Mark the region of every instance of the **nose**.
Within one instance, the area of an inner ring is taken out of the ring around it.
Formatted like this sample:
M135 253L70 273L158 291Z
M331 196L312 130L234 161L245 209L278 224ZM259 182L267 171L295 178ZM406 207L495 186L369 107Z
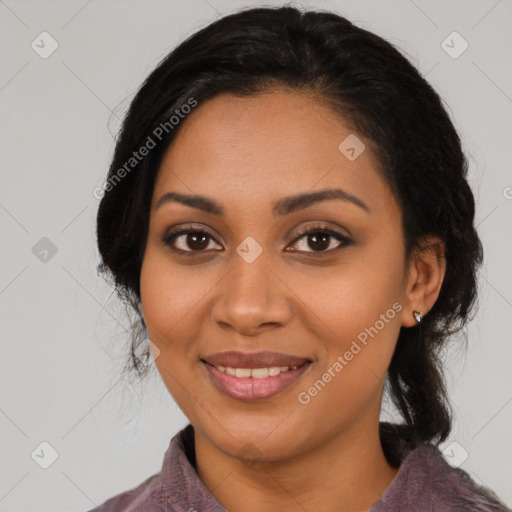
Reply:
M249 263L237 255L233 259L233 267L217 289L217 293L212 308L212 318L222 329L232 329L246 336L254 336L266 330L284 326L292 319L292 310L290 298L291 293L275 269L271 267L270 262L264 252L256 260Z

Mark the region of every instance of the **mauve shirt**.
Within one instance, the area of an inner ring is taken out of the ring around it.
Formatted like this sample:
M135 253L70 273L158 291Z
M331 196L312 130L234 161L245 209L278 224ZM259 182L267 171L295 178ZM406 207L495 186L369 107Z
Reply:
M502 504L491 490L477 485L465 471L453 467L447 463L436 446L425 444L405 454L401 461L398 472L379 500L366 512L512 512L509 508ZM194 437L193 426L189 424L172 438L164 457L161 472L150 477L136 487L113 497L88 512L228 512L209 491L200 479L195 469Z

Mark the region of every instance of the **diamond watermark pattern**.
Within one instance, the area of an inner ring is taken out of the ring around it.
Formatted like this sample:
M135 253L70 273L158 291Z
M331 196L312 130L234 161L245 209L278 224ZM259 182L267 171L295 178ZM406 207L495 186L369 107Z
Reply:
M56 253L58 249L49 238L43 236L32 248L32 252L42 263L46 263L51 260Z
M235 251L248 263L251 263L255 261L263 251L263 249L253 237L249 236L244 239L238 246Z
M43 31L32 41L31 46L32 48L41 58L46 59L50 57L57 49L59 45L57 41L47 32Z
M351 134L342 141L338 147L339 151L350 161L356 160L365 150L365 145L355 134Z
M456 441L452 441L443 451L442 454L446 461L452 466L456 468L462 465L469 456L468 452L458 443Z
M47 469L56 461L59 456L58 452L57 452L49 442L43 441L33 450L31 454L31 458L43 469Z
M134 351L135 355L140 362L146 366L151 365L159 356L161 352L157 345L148 338L138 345ZM150 349L150 354L147 351L148 344Z
M257 446L249 442L244 445L237 453L237 457L241 458L244 464L249 467L253 466L261 457L261 453Z
M457 59L466 51L469 46L468 42L463 38L461 34L456 31L452 31L441 43L441 48L453 59Z

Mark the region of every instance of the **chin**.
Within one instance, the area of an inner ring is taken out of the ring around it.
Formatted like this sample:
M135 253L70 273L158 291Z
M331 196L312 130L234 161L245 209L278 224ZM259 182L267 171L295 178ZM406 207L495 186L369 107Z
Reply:
M211 421L206 429L199 427L217 448L231 457L237 458L249 464L256 461L267 462L273 462L285 459L298 453L301 445L305 442L307 435L304 430L289 424L287 429L282 427L286 420L279 425L282 419L276 420L274 415L272 423L267 424L259 418L256 423L254 417L246 422L226 422L229 427L214 425L214 429L208 428L212 426Z

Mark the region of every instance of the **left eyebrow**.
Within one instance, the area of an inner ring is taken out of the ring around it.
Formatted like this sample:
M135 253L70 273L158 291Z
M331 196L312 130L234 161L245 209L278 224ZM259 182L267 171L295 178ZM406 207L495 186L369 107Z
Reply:
M272 210L274 215L284 216L299 210L304 209L316 203L335 199L350 202L369 212L369 207L359 198L341 189L327 189L316 192L299 194L279 199L274 204ZM221 216L225 216L225 210L223 206L211 198L199 195L191 195L174 192L166 192L158 201L154 209L157 210L163 205L170 202L176 202L216 215Z
M165 204L171 202L177 202L187 206L201 210L219 216L224 216L224 210L222 206L214 200L200 195L191 195L174 192L167 192L159 199L155 206L155 211Z
M300 194L280 199L275 204L273 208L274 215L279 215L283 216L308 207L316 203L336 199L350 202L358 206L368 212L370 211L369 207L359 198L341 189L327 189L316 192Z

